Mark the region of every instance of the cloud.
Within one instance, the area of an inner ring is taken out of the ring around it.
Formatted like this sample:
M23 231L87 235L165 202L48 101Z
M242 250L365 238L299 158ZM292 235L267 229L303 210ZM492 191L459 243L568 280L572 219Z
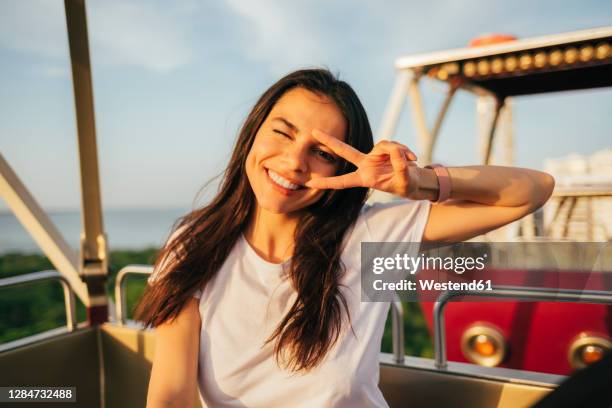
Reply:
M378 3L366 0L339 0L332 2L320 0L296 0L289 2L281 0L248 1L244 0L224 0L229 9L245 22L241 29L247 32L248 43L244 45L244 52L252 59L266 62L275 74L299 66L326 65L346 66L347 60L355 69L354 62L363 67L379 64L382 58L390 67L395 58L406 52L414 52L424 45L437 47L457 39L453 34L471 32L474 18L480 16L484 19L489 7L486 0L472 1L472 8L467 14L460 1L444 0L436 2L408 1L391 1L382 6Z
M279 0L249 1L238 0L225 0L231 10L246 22L244 29L249 33L249 41L245 48L245 52L253 59L268 62L273 72L282 72L291 67L302 65L312 65L324 62L329 58L330 51L320 29L316 16L321 7L328 7L321 1L302 2L298 1L286 2Z
M0 3L0 46L13 50L20 51L50 58L61 58L68 56L67 43L65 36L65 21L63 3L40 0L23 1L13 0Z
M41 65L34 68L33 71L36 75L52 78L69 78L69 72L70 68L67 64L65 65Z
M186 10L192 12L192 7L185 8L181 3L173 3L179 8L172 10L172 3L164 3L156 5L152 3L142 2L112 1L91 2L88 14L91 16L90 31L94 46L93 51L100 54L95 56L96 62L106 65L123 67L128 66L140 67L154 72L163 73L172 71L190 62L193 57L193 52L189 38L189 31L181 17Z
M198 8L194 1L171 2L144 2L112 0L87 2L88 27L90 39L92 59L96 64L113 67L134 67L157 73L167 73L187 64L194 58L189 21L185 16L194 14ZM63 2L56 1L34 0L22 1L15 0L0 3L0 47L40 56L47 65L54 60L68 58L68 49ZM46 69L42 68L38 71L44 73Z

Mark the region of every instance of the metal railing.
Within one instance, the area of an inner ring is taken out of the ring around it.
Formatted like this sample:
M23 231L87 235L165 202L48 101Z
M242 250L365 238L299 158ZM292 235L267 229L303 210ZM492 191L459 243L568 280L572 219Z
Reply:
M471 296L505 298L536 301L560 301L573 302L612 303L612 293L603 291L584 291L564 289L544 288L529 288L505 286L497 286L493 290L484 292L478 291L448 291L441 294L436 301L433 312L435 367L439 369L447 368L446 343L446 338L443 313L446 305L452 298L459 296ZM153 267L145 265L128 265L120 270L117 276L115 284L115 294L117 322L121 325L125 325L127 321L126 313L127 309L125 294L125 279L129 274L150 275L153 271ZM392 344L393 358L396 363L403 363L405 359L404 328L404 313L401 301L390 302L392 329Z
M120 270L116 277L115 286L115 293L116 313L117 323L121 325L125 325L127 321L127 307L125 295L125 285L126 277L131 274L144 275L150 275L153 271L153 267L148 265L128 265ZM392 326L392 344L394 359L397 363L403 363L405 354L404 335L404 327L403 323L404 313L401 301L391 302Z
M447 303L453 298L459 296L493 297L496 298L508 298L517 300L540 301L587 302L590 303L605 303L612 304L612 292L547 288L537 288L506 286L498 286L489 291L447 291L441 294L435 303L433 312L434 340L435 367L441 370L446 369L447 365L446 346L446 337L443 312Z
M153 266L147 265L128 265L120 270L117 275L115 282L115 292L116 314L117 322L121 325L125 325L127 320L126 314L127 310L127 303L124 295L125 287L125 278L129 275L133 274L142 275L150 275L153 271Z
M150 275L153 271L153 267L145 265L128 265L120 270L116 277L115 286L115 293L116 313L117 323L121 325L125 325L127 321L126 310L127 312L127 304L125 296L125 285L126 277L131 274L144 275ZM391 302L392 324L392 340L394 360L398 363L403 363L405 354L404 335L404 328L403 323L404 313L402 303L398 301L396 302Z
M127 275L150 275L153 271L153 267L149 265L128 265L120 270L115 281L115 303L117 319L117 323L123 326L127 323L127 302L125 298L125 283ZM402 306L402 302L391 302L391 326L393 345L393 354L395 362L399 363L403 363L405 354L404 343L404 310Z
M61 284L63 289L65 305L67 328L70 332L75 331L77 327L75 296L74 292L68 280L58 272L54 270L47 270L38 272L31 273L0 279L0 289L24 285L30 283L39 282L47 280L58 280Z
M403 363L405 354L404 333L404 323L403 325L404 313L402 303L399 301L395 301L390 304L392 316L392 346L395 363Z
M146 265L128 265L120 270L116 277L115 286L115 293L116 313L117 323L121 325L125 325L127 321L127 304L125 296L125 285L126 277L131 274L144 275L150 275L153 271L153 267ZM404 313L401 301L391 302L392 326L392 340L394 360L398 363L403 363L405 354L404 335L404 328L403 323Z

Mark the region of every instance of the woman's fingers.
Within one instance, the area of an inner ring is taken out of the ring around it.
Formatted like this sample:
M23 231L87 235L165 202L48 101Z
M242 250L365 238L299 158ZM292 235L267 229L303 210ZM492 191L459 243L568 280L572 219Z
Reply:
M372 151L373 152L377 151L382 150L386 152L391 146L396 146L405 152L407 158L412 161L416 161L417 157L415 153L406 146L398 142L390 140L382 140L377 143Z
M393 190L405 190L410 187L409 182L408 167L415 166L417 157L410 149L398 142L384 140L377 143L369 154L364 154L351 146L321 131L314 129L312 134L315 139L332 150L337 155L356 165L359 169L355 172L339 176L315 178L305 183L306 187L318 189L342 189L355 187L386 188L378 185L380 176L379 172L383 169L385 162L391 164L391 169L387 168L384 172L393 171ZM364 180L370 180L371 185L366 185Z
M405 152L405 151L403 152L406 158L409 162L407 163L411 166L416 166L416 157L413 152L411 155L410 153L412 152ZM414 159L411 157L415 157Z
M322 189L342 189L355 187L359 187L363 186L362 180L355 172L338 176L313 178L305 183L305 186L309 188Z
M341 157L356 165L365 157L365 154L361 152L353 147L343 142L338 139L323 132L315 128L312 132L313 137L319 141L319 142L328 147L336 154Z
M391 163L393 168L394 184L402 193L408 190L410 182L409 181L408 167L411 165L409 160L407 160L405 151L397 146L391 146L390 149L390 155Z
M389 149L390 158L393 169L394 175L398 177L405 176L408 165L408 161L404 152L397 147L393 147Z
M408 160L415 161L417 160L417 157L415 153L410 149L406 146L398 142L394 141L389 141L392 143L398 146L405 152L408 159Z
M417 157L415 153L410 150L411 149L406 148L407 150L407 156L408 160L415 161L417 160Z

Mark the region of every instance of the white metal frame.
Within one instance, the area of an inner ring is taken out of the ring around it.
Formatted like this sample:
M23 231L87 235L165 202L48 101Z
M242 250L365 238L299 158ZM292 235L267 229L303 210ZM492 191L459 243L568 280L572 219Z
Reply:
M80 239L81 246L79 255L75 253L45 212L4 158L0 154L0 194L5 200L9 207L55 267L70 284L79 298L87 308L90 322L95 323L106 321L107 317L108 297L105 289L108 272L108 254L107 241L103 226L94 114L92 83L85 6L84 0L65 0L65 7L72 71L76 115L80 170L83 230Z

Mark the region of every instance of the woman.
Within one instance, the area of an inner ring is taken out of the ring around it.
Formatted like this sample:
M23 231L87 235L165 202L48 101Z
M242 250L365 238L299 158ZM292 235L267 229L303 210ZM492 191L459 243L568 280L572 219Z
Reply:
M389 140L374 144L365 110L349 85L334 78L327 70L299 70L281 79L261 96L243 125L219 191L211 203L183 217L155 264L155 273L136 311L137 317L149 326L156 327L156 348L148 395L148 406L192 406L198 387L204 407L324 407L382 407L387 405L378 387L378 355L389 303L360 302L359 251L361 241L458 241L468 239L523 217L541 206L550 196L555 182L548 174L532 170L492 166L475 166L448 168L420 168L415 164L416 156L406 146ZM369 188L391 193L403 199L384 204L364 205Z

